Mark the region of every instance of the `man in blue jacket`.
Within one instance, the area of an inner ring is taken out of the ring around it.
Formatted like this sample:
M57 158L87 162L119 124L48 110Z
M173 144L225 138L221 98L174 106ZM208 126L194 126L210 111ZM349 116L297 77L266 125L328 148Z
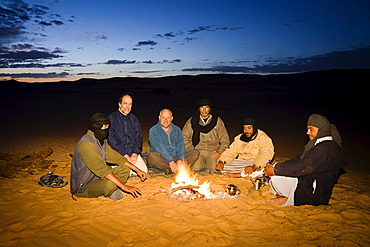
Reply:
M141 127L139 121L135 115L131 111L133 103L132 95L128 93L121 96L118 101L118 109L109 115L111 125L108 138L108 142L111 147L116 151L126 158L130 162L143 171L147 172L148 170L146 165L140 154L142 150L142 136ZM131 170L131 175L135 174Z
M167 109L160 110L159 119L157 124L150 128L149 133L150 152L148 156L148 166L163 170L168 174L173 172L177 172L179 166L182 165L185 159L190 166L194 164L199 157L199 151L195 150L186 153L184 145L184 140L181 129L177 126L172 123L173 119L173 115L171 110Z

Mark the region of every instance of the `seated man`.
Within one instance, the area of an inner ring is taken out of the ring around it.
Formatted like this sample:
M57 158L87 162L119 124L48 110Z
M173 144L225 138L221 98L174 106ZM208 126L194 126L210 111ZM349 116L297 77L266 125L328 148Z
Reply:
M148 169L143 159L140 154L142 150L142 136L141 127L139 121L136 117L131 111L133 100L132 96L129 94L123 94L118 101L118 109L110 114L109 117L111 121L111 124L108 137L108 144L116 151L126 158L129 162L133 164L141 170L147 173ZM134 171L130 171L131 175L134 175Z
M340 153L341 145L341 138L335 126L331 124L326 118L320 115L314 114L309 117L307 125L309 141L305 146L303 154L299 155L295 158L284 162L272 165L266 165L263 173L267 176L271 176L270 185L270 192L276 195L276 198L267 200L267 203L288 206L311 205L328 205L334 185L338 179L341 168L345 163Z
M243 122L243 133L236 136L233 143L222 153L216 166L217 170L225 172L227 176L235 177L246 176L263 167L274 157L274 147L271 138L264 132L258 128L256 119L250 118L246 118Z
M215 166L220 155L226 150L230 143L229 136L224 123L220 117L212 110L213 104L210 100L202 99L197 102L197 113L187 121L184 126L182 131L184 138L185 147L186 151L197 150L200 152L199 158L191 168L195 171L199 171L205 169L211 174L215 172Z
M72 161L70 180L70 192L74 195L81 197L93 198L101 196L109 197L111 199L117 200L122 198L122 191L129 193L136 197L141 194L140 190L134 187L125 184L129 175L130 170L135 171L142 181L146 181L146 173L137 168L136 166L127 161L127 159L112 149L107 142L107 137L109 130L110 119L102 113L96 113L91 118L89 122L89 129L85 135L80 139L75 148ZM106 163L115 164L111 166Z
M173 119L172 111L168 109L164 109L160 111L159 120L157 124L150 128L149 133L150 152L147 157L149 166L162 170L166 171L166 174L170 174L178 171L178 166L183 164L185 158L190 166L195 163L199 156L199 152L196 150L191 151L188 153L185 152L184 143L184 139L180 128L172 123Z

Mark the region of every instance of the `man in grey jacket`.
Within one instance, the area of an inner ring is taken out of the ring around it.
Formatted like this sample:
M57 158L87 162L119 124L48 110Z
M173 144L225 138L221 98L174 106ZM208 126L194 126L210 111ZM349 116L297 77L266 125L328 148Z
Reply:
M197 111L195 115L188 120L184 126L182 131L184 138L185 148L187 152L194 150L198 150L200 154L199 158L191 168L195 171L205 170L210 173L214 173L217 160L224 151L226 150L230 143L229 136L224 123L220 117L212 110L213 104L209 99L202 99L197 102Z

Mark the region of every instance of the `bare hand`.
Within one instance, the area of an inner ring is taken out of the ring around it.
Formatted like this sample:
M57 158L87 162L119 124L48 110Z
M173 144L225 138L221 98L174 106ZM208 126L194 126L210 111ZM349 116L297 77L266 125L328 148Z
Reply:
M270 164L267 164L264 169L264 175L267 176L273 176L275 175L274 171L274 167Z
M140 195L141 195L141 191L137 188L132 186L127 185L123 185L122 187L121 185L121 189L125 192L132 194L133 197L136 198Z
M215 159L216 159L220 157L221 153L217 151L213 151L213 154L210 156Z
M130 162L134 164L136 164L138 158L138 154L134 153L132 153L131 158L130 156L131 160Z
M257 166L253 165L254 166L248 166L244 168L244 172L247 174L251 174L255 171L257 170Z
M137 170L139 171L136 171L137 174L140 178L143 183L147 178L147 174L139 169Z
M225 170L224 169L224 163L220 161L216 164L215 169L219 171Z
M174 162L176 161L171 161L169 164L169 166L172 172L176 173L178 170L178 163Z

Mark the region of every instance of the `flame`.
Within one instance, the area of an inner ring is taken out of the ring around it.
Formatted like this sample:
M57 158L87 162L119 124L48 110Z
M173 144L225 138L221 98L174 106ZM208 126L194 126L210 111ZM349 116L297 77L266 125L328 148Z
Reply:
M201 194L203 194L208 200L213 195L210 188L210 182L207 181L202 184L199 184L199 182L193 174L190 168L187 164L183 164L178 167L178 171L176 176L176 180L171 185L172 188L174 188L182 186L186 186L193 185L191 186L196 186L200 187L198 188L193 189L197 191Z

